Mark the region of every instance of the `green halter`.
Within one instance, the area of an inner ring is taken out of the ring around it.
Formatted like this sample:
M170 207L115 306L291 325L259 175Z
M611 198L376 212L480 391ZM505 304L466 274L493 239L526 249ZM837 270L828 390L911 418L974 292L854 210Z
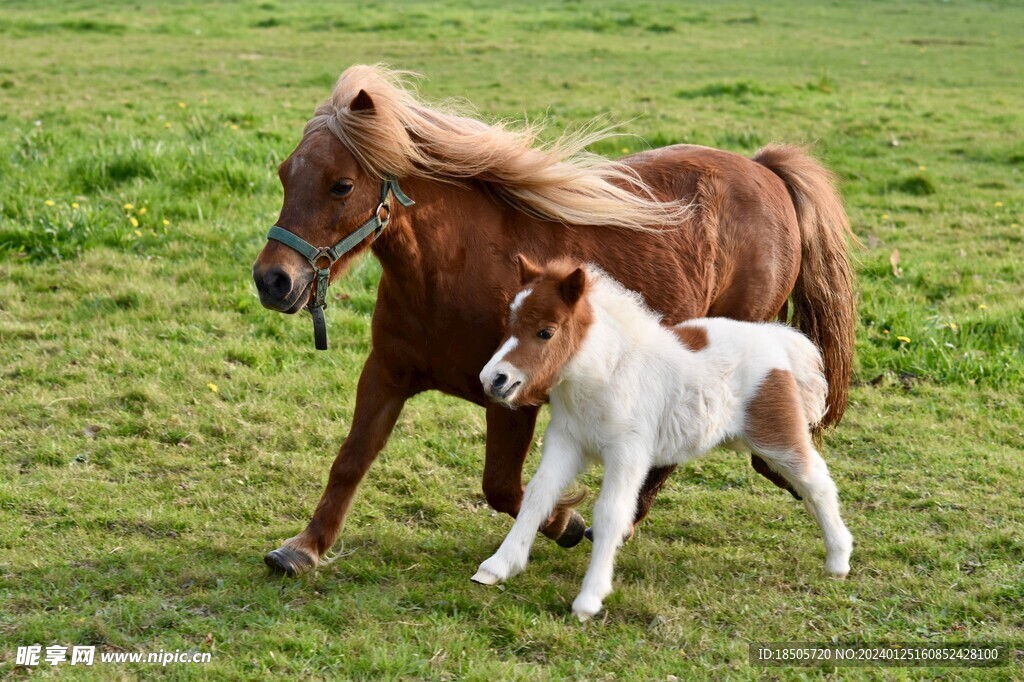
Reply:
M350 251L372 233L374 240L388 226L390 219L390 199L392 194L400 204L407 207L415 203L400 188L395 177L386 177L381 184L380 201L372 216L358 228L330 247L315 247L296 235L276 225L269 229L266 239L280 242L298 252L309 261L316 274L314 295L306 307L313 319L315 347L319 350L327 350L327 332L324 311L326 304L326 295L330 277L330 269L337 260ZM317 264L322 261L327 261L323 268Z

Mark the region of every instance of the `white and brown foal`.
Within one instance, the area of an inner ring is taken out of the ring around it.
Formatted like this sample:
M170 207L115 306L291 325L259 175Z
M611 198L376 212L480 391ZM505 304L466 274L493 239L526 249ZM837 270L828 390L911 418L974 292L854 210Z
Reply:
M473 581L493 585L524 569L537 530L560 501L560 495L590 460L604 465L602 488L594 510L592 559L572 611L583 621L599 612L612 587L614 556L621 543L630 536L638 494L650 468L683 463L721 445L752 450L797 491L824 534L827 572L838 577L847 576L853 539L840 517L836 487L810 436L809 426L819 423L825 411L827 387L819 352L807 338L792 328L778 324L741 322L722 318L697 319L667 328L634 292L629 292L597 267L552 263L540 269L519 255L522 288L510 305L507 337L479 375L490 398L513 408L550 399L551 417L538 470L527 487L515 524L496 553L480 565Z

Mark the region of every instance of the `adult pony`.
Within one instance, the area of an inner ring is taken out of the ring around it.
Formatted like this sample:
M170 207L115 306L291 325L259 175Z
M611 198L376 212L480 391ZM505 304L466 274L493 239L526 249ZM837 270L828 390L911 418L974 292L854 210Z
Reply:
M601 134L569 136L547 147L536 145L533 130L514 131L424 104L398 73L374 66L352 66L339 77L330 100L318 107L297 147L278 169L285 197L276 230L254 263L253 276L263 306L285 313L299 312L360 253L371 249L383 267L372 324L372 347L359 379L351 428L331 468L325 491L307 527L264 558L271 568L292 575L314 568L336 540L358 485L386 442L406 400L423 390L439 390L485 407L487 428L483 491L492 508L516 516L523 494L521 473L535 427L537 408L511 410L488 402L477 377L503 334L503 315L516 289L516 253L541 262L562 256L597 264L627 287L637 291L669 324L704 315L763 321L787 314L787 299L792 301L792 321L821 348L829 385L828 424L839 421L846 404L854 335L854 294L847 254L848 221L829 172L797 147L769 146L750 159L731 153L686 144L648 151L614 163L582 151ZM541 530L565 547L580 541L586 524L567 503L556 508ZM641 521L673 466L652 469L644 485L634 520ZM311 267L311 258L351 233L368 235L341 256L334 251ZM393 206L386 200L398 184L416 203L411 206ZM780 485L786 484L756 457L754 467Z

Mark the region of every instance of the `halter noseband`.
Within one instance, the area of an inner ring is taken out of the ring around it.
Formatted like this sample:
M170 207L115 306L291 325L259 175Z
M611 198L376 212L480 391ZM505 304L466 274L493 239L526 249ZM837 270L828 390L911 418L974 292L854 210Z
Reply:
M310 312L313 322L315 346L317 350L327 350L327 332L324 311L326 304L326 295L330 277L330 269L337 260L350 251L372 233L374 240L389 225L391 211L390 200L392 194L402 206L410 206L415 203L400 188L395 178L387 177L382 182L379 203L372 216L358 228L330 247L315 247L296 235L276 225L269 229L266 239L278 241L298 252L308 260L316 274L313 299L304 307ZM321 261L327 261L323 268L318 265Z

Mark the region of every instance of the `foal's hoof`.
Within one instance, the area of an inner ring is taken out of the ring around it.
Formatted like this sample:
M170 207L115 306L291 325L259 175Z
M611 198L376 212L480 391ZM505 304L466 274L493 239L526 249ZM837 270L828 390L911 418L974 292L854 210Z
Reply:
M495 585L500 582L500 578L492 573L484 569L479 569L475 575L471 579L472 582L483 585Z
M587 528L582 516L578 513L573 511L571 516L560 536L556 539L556 543L563 548L570 548L579 544L587 532Z
M305 553L286 545L265 555L264 560L266 564L273 572L282 573L290 577L294 577L316 567L317 561Z

